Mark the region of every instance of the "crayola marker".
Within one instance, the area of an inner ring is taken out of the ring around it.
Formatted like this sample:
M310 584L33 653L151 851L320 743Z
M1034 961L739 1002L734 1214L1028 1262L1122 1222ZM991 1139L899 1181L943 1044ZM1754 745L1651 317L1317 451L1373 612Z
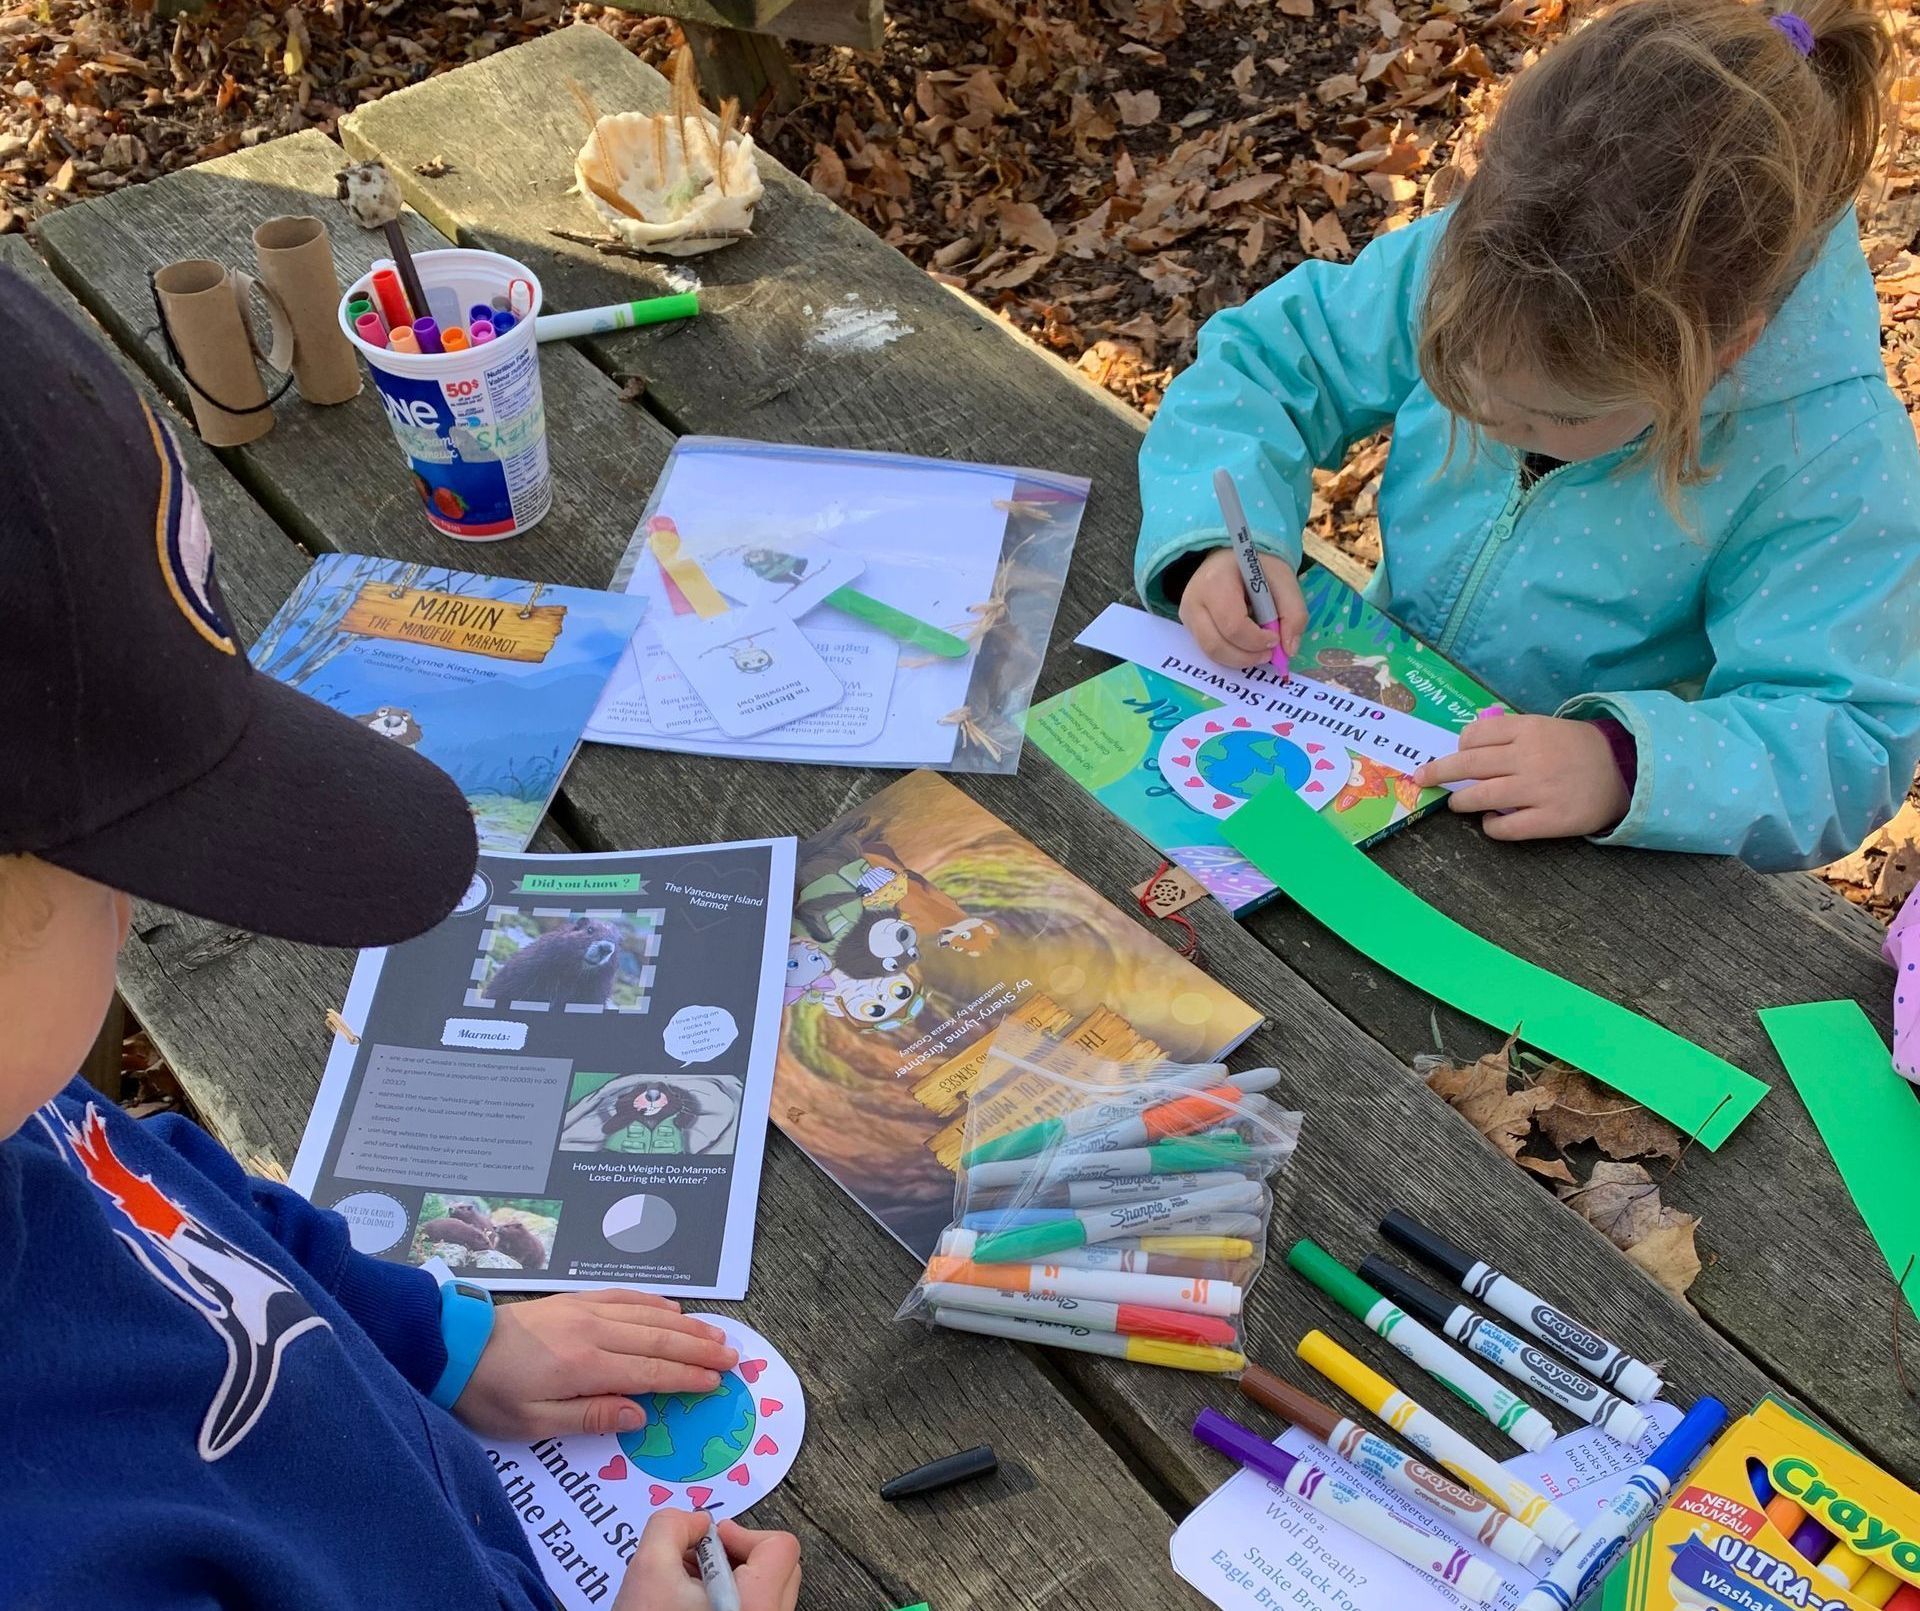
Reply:
M1113 1097L1056 1118L1044 1120L981 1143L962 1156L962 1166L1032 1158L1054 1147L1101 1152L1135 1148L1222 1125L1242 1113L1263 1113L1272 1106L1254 1094L1278 1081L1277 1070L1252 1071L1169 1100L1165 1083L1150 1084L1142 1094L1149 1100L1136 1107L1137 1097Z
M1079 1270L1052 1265L986 1265L937 1256L928 1263L925 1280L930 1283L953 1283L1053 1298L1071 1298L1144 1305L1212 1315L1230 1316L1239 1314L1245 1297L1242 1289L1233 1283L1103 1271Z
M1297 1344L1298 1357L1439 1463L1463 1483L1539 1534L1551 1549L1565 1549L1579 1534L1578 1525L1546 1496L1511 1475L1476 1446L1402 1392L1324 1333L1315 1329Z
M1902 1584L1902 1580L1889 1570L1877 1564L1870 1564L1864 1574L1854 1586L1852 1592L1865 1605L1878 1609L1886 1606Z
M1635 1469L1622 1489L1602 1509L1598 1517L1559 1558L1547 1576L1520 1601L1517 1611L1569 1611L1602 1577L1644 1523L1659 1511L1673 1485L1683 1477L1727 1423L1728 1411L1717 1399L1701 1397L1644 1464Z
M977 1164L965 1169L966 1189L1021 1187L1030 1184L1145 1177L1228 1168L1244 1169L1260 1161L1262 1155L1232 1131L1218 1137L1173 1139L1150 1146L1045 1159L1010 1159Z
M1265 1202L1265 1190L1259 1181L1243 1181L1237 1185L1113 1206L1071 1212L983 1237L975 1247L974 1260L985 1263L1031 1261L1060 1250L1131 1236L1180 1223L1200 1215L1258 1210Z
M1201 1409L1193 1427L1193 1435L1333 1520L1420 1571L1455 1587L1464 1595L1485 1605L1503 1585L1500 1572L1447 1539L1424 1532L1406 1523L1344 1476L1332 1474L1271 1444L1237 1422L1209 1407Z
M1405 1313L1310 1240L1302 1238L1288 1250L1288 1264L1525 1449L1537 1453L1556 1436L1551 1421Z
M1361 1265L1359 1275L1416 1317L1616 1440L1629 1445L1637 1444L1652 1425L1640 1410L1599 1387L1560 1362L1462 1304L1456 1304L1382 1259L1370 1255Z
M1044 1346L1054 1346L1136 1362L1205 1373L1223 1374L1244 1369L1245 1355L1231 1349L1095 1331L1081 1326L1014 1318L935 1306L931 1312L935 1323L944 1327Z
M1466 1292L1572 1360L1597 1384L1614 1390L1634 1405L1644 1405L1659 1397L1663 1383L1654 1370L1484 1261L1478 1259L1397 1209L1383 1217L1379 1227L1388 1240L1443 1272Z
M1920 1611L1920 1589L1909 1583L1902 1581L1891 1597L1885 1603L1885 1611Z
M1231 1346L1237 1341L1238 1332L1230 1320L1126 1302L1111 1302L1004 1291L956 1282L937 1282L926 1285L925 1295L935 1306L1046 1321L1057 1321L1089 1329L1178 1342Z
M1021 1159L1034 1156L1055 1144L1137 1117L1141 1112L1170 1100L1168 1093L1203 1089L1225 1085L1247 1094L1268 1091L1279 1079L1276 1068L1253 1069L1229 1076L1223 1063L1193 1066L1175 1075L1157 1076L1140 1085L1104 1095L1100 1099L1060 1115L989 1139L962 1157L963 1166L1000 1159Z
M1260 1367L1251 1363L1238 1382L1240 1393L1319 1440L1343 1460L1447 1521L1467 1536L1530 1571L1536 1571L1547 1552L1546 1541L1486 1499L1404 1453L1397 1446L1373 1434Z

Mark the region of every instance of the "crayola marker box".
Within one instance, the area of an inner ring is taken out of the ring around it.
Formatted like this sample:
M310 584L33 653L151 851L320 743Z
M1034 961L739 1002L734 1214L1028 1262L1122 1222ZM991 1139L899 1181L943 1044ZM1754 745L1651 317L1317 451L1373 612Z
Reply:
M1870 1611L1907 1604L1903 1585L1920 1594L1920 1496L1776 1400L1770 1399L1728 1429L1605 1583L1594 1604L1608 1611Z

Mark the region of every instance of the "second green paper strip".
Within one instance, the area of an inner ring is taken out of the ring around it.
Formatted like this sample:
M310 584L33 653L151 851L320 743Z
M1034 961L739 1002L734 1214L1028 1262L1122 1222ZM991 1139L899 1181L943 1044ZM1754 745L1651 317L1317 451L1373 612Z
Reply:
M1709 1148L1717 1148L1768 1093L1766 1083L1656 1023L1501 948L1433 908L1367 858L1289 788L1277 785L1263 791L1224 822L1225 837L1285 894L1351 946L1421 990L1500 1030L1521 1032L1527 1043L1572 1064L1657 1113Z

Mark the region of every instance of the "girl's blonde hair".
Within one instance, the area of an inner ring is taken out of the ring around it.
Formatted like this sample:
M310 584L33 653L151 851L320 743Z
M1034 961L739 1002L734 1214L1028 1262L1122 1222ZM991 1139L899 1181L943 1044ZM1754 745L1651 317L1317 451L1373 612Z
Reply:
M1703 407L1709 391L1756 321L1777 312L1866 178L1879 146L1892 40L1877 15L1848 0L1796 0L1775 12L1735 0L1622 0L1517 76L1487 136L1479 165L1447 218L1424 295L1418 358L1428 386L1458 418L1485 425L1484 383L1503 373L1532 372L1600 411L1633 404L1654 410L1645 453L1670 504L1683 484L1702 480Z

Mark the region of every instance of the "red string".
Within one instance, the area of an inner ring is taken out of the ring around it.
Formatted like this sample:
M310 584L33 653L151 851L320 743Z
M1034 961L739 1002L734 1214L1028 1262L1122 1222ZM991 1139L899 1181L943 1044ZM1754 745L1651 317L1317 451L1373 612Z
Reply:
M1163 859L1147 880L1137 901L1141 909L1148 917L1170 923L1183 931L1184 938L1175 942L1175 948L1182 957L1198 962L1200 943L1198 932L1182 910L1161 914L1154 910L1151 899L1153 886L1176 865Z

